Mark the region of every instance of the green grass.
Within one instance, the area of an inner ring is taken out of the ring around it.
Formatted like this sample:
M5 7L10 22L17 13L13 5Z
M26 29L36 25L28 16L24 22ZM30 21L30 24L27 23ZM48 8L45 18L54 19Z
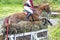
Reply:
M50 6L52 11L58 11L56 10L60 11L60 4L51 4Z
M0 4L0 19L1 19L7 16L16 12L21 12L23 10L23 6L19 4ZM53 10L60 10L60 5L58 4L59 5L52 4L50 6L52 11ZM60 19L60 16L58 16L59 17Z
M58 25L51 27L48 28L50 34L49 35L49 40L60 40L60 22Z
M1 5L0 6L0 19L1 19L7 16L16 12L21 12L23 10L23 6L22 6L18 4L10 5L12 4L3 4Z

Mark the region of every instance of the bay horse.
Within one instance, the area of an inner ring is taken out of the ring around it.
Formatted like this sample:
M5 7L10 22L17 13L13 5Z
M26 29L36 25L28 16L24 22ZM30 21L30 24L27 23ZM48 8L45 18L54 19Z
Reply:
M25 19L27 15L26 12L21 12L19 13L15 13L5 18L5 19L3 23L3 25L6 25L6 20L8 20L8 24L15 23L17 24L18 23L21 21L26 21L26 19ZM45 11L48 13L46 14L50 14L51 13L50 9L49 4L41 4L37 6L34 6L34 10L37 12L33 13L33 15L32 15L34 19L34 21L39 21L40 20L39 16L41 16L42 12ZM32 21L31 15L29 18L29 21Z

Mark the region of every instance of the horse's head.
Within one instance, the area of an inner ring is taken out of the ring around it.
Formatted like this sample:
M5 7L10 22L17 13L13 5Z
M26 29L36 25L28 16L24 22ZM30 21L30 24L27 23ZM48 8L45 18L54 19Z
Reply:
M49 17L51 13L50 9L49 4L41 4L37 6L34 6L35 12L37 17L40 18L43 11L47 12L47 16Z
M39 10L41 10L47 12L49 14L51 14L51 10L50 9L49 4L42 4L38 5Z

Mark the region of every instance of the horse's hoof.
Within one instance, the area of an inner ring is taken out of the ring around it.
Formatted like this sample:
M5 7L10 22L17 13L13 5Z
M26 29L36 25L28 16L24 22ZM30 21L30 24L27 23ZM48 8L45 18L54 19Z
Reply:
M42 24L45 25L46 25L46 23Z
M54 26L52 25L54 24L50 23L51 26Z

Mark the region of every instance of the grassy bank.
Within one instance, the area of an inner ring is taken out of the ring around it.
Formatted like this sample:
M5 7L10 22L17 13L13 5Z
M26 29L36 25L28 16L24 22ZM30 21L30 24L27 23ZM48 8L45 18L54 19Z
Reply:
M49 40L60 40L60 23L58 23L58 24L52 27L50 27L48 28L49 32Z
M16 12L21 12L23 10L23 6L22 6L18 4L11 4L13 5L9 4L3 4L1 5L0 3L0 19L1 19L7 16Z

